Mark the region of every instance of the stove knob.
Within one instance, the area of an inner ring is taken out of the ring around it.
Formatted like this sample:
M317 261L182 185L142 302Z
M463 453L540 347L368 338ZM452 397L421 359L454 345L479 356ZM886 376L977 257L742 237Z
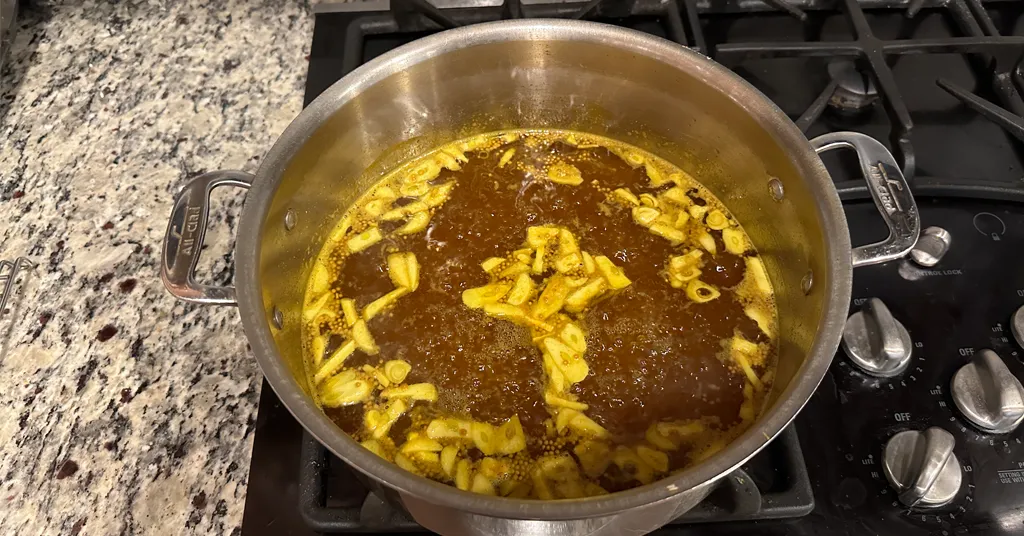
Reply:
M842 346L845 352L854 364L868 374L880 377L890 377L900 374L910 362L912 342L909 334L903 325L895 319L882 301L876 298L870 298L864 305L862 310L850 316L843 331Z
M901 432L892 437L885 446L883 457L883 470L888 481L897 492L899 500L905 505L913 507L937 507L947 504L955 497L961 486L962 476L958 460L953 453L954 439L952 435L942 428L932 427L922 432L913 430Z
M954 375L951 386L952 396L956 406L969 422L983 432L1002 434L1013 431L1024 419L1024 387L1008 368L1002 359L994 351L986 349L979 352L971 362L964 366Z
M933 226L925 229L921 232L917 243L910 253L912 259L919 265L925 267L932 267L938 263L948 250L951 244L951 236L949 232L942 228Z
M1021 306L1014 314L1011 319L1011 330L1015 339L1020 346L1024 347L1024 306Z

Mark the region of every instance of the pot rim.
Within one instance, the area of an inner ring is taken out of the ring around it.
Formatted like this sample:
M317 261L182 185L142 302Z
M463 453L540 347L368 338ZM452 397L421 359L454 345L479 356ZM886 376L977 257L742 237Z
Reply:
M846 219L837 193L823 163L795 124L770 100L742 78L703 55L669 41L636 31L593 22L553 19L530 19L477 24L439 33L413 41L364 64L330 86L293 120L265 157L243 207L236 244L238 305L243 327L258 362L268 382L289 412L328 450L359 471L399 491L445 507L501 518L559 520L603 516L662 501L726 475L748 460L788 425L814 392L828 368L839 343L851 295L852 273L851 246ZM678 68L718 88L747 112L784 147L790 147L793 164L808 180L808 186L820 201L817 207L828 260L827 288L818 289L825 297L817 335L808 356L775 406L760 417L756 424L714 456L682 472L644 486L604 496L582 499L547 501L491 497L467 492L408 472L366 450L334 424L301 389L279 355L267 319L259 279L260 245L267 213L283 173L298 150L335 111L374 84L413 65L459 49L490 43L525 40L577 41L615 45Z

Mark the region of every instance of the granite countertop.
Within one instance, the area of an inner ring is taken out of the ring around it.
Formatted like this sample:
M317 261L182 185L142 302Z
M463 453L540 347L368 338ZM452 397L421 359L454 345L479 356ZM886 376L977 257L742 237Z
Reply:
M0 324L0 534L230 534L240 530L260 380L235 309L185 305L168 296L159 279L159 253L173 194L187 179L205 171L234 168L251 171L301 107L313 19L308 3L290 0L39 1L33 0L19 18L15 38L0 81L0 260L26 256L36 263ZM242 199L238 192L217 193L200 278L222 283L230 280L232 239Z

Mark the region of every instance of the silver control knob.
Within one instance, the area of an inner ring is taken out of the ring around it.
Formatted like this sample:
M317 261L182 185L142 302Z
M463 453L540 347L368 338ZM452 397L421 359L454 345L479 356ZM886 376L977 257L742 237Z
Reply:
M895 319L882 301L876 298L870 298L864 305L860 311L850 316L843 331L842 346L845 352L854 364L868 374L880 377L890 377L900 374L907 366L911 358L912 342L910 336L905 327Z
M952 396L956 406L968 421L981 431L998 434L1012 432L1024 419L1024 387L1008 368L998 354L991 350L986 349L977 353L972 361L963 367L954 375L951 386Z
M950 248L951 242L951 236L949 232L942 228L933 226L923 230L919 236L917 243L910 253L911 258L919 265L925 267L931 267L937 264Z
M1011 318L1011 331L1018 345L1024 347L1024 306L1021 306L1014 314Z
M954 437L942 428L932 427L924 431L911 430L898 433L887 442L883 455L883 470L888 481L897 492L899 500L905 505L913 507L937 507L949 503L956 495L960 488L962 480L961 468L957 459L953 453Z

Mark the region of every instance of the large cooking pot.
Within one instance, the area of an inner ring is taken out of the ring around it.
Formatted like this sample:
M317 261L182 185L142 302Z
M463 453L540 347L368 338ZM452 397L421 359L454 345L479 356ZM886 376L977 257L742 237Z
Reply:
M255 176L235 171L210 172L193 180L177 195L164 246L162 276L168 290L182 300L207 304L237 304L247 338L269 384L297 420L328 449L367 477L384 497L401 505L422 525L441 534L642 534L665 524L702 500L716 482L763 448L793 419L821 381L837 348L850 299L853 267L900 258L916 244L920 224L916 206L897 163L880 143L859 133L833 133L808 141L785 115L746 81L706 57L665 40L602 24L559 20L522 20L469 26L420 39L365 64L327 89L293 121L270 151ZM521 500L476 495L411 474L367 451L344 433L315 405L302 361L300 340L303 293L312 262L343 209L388 168L443 143L474 134L519 127L573 129L625 141L660 156L692 173L727 205L746 230L762 256L776 293L780 331L777 375L764 412L754 426L718 454L682 472L645 486L601 497L551 501ZM210 190L223 184L249 188L235 244L235 288L202 286L192 276L202 245ZM855 150L875 201L892 234L884 242L852 249L845 217L835 187L817 153L843 147Z

